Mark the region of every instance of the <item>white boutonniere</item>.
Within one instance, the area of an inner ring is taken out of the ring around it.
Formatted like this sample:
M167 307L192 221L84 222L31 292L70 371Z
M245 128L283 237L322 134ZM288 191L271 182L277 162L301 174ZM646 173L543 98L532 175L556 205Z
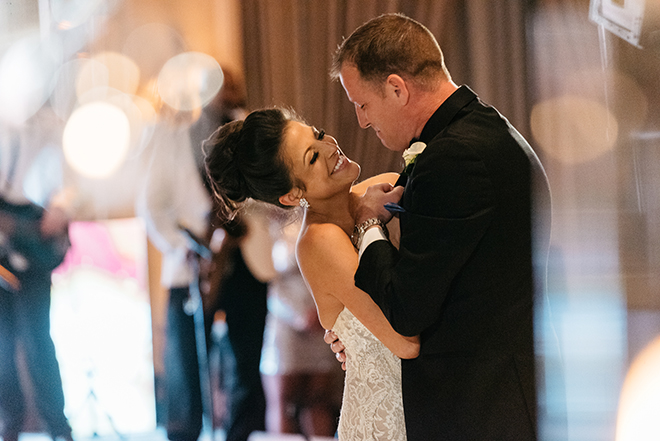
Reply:
M423 152L427 145L422 142L414 142L408 149L404 150L403 155L402 154L404 160L405 166L405 170L415 162L418 155Z

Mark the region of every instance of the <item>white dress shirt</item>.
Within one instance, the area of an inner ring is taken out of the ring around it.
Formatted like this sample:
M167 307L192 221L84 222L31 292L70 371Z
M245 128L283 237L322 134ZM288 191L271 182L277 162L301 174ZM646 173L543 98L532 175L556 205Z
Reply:
M161 283L167 288L188 286L195 276L187 260L188 240L185 234L178 226L184 226L200 237L204 237L207 227L207 217L211 209L211 201L195 164L187 125L171 125L164 121L158 123L148 146L152 155L146 178L137 199L136 210L138 216L144 219L148 236L152 242L163 254L161 277Z

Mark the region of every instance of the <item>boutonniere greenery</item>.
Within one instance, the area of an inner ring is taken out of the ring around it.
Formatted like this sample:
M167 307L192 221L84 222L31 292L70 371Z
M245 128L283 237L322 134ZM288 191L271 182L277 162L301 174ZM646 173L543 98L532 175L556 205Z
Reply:
M409 174L413 167L416 161L418 155L423 152L426 147L426 144L422 142L415 142L407 149L403 153L403 157L405 165L403 173Z

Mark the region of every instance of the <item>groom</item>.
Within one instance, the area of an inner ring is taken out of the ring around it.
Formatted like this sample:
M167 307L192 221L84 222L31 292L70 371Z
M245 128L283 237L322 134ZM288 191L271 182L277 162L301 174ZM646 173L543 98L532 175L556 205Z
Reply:
M402 177L405 187L378 186L369 188L357 209L354 242L360 254L360 264L355 276L356 285L371 295L396 330L406 336L421 335L421 354L416 360L402 360L402 383L408 440L536 440L537 424L533 335L534 295L533 253L541 251L534 248L533 217L537 197L549 208L549 189L543 168L527 142L495 109L483 103L467 86L458 87L447 72L440 47L431 33L421 24L400 14L387 14L366 22L341 44L335 55L332 76L339 79L355 109L361 128L373 128L386 148L403 152L413 141L418 154ZM394 211L399 215L401 232L400 249L396 249L385 237L382 225L390 220ZM341 341L334 342L333 351L341 350Z

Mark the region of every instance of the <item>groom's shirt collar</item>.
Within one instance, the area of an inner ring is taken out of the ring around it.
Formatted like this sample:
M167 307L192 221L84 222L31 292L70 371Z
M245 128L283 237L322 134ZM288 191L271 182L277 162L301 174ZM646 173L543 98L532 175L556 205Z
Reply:
M427 144L442 130L451 123L460 110L472 101L478 97L467 85L462 85L441 104L424 126L419 138L411 140L410 145L415 142L420 141Z
M467 85L462 85L442 103L426 123L419 137L411 140L409 145L419 141L427 144L439 133L452 122L461 109L477 98L477 96ZM408 179L408 175L413 172L412 168L401 174L394 186L406 186Z

